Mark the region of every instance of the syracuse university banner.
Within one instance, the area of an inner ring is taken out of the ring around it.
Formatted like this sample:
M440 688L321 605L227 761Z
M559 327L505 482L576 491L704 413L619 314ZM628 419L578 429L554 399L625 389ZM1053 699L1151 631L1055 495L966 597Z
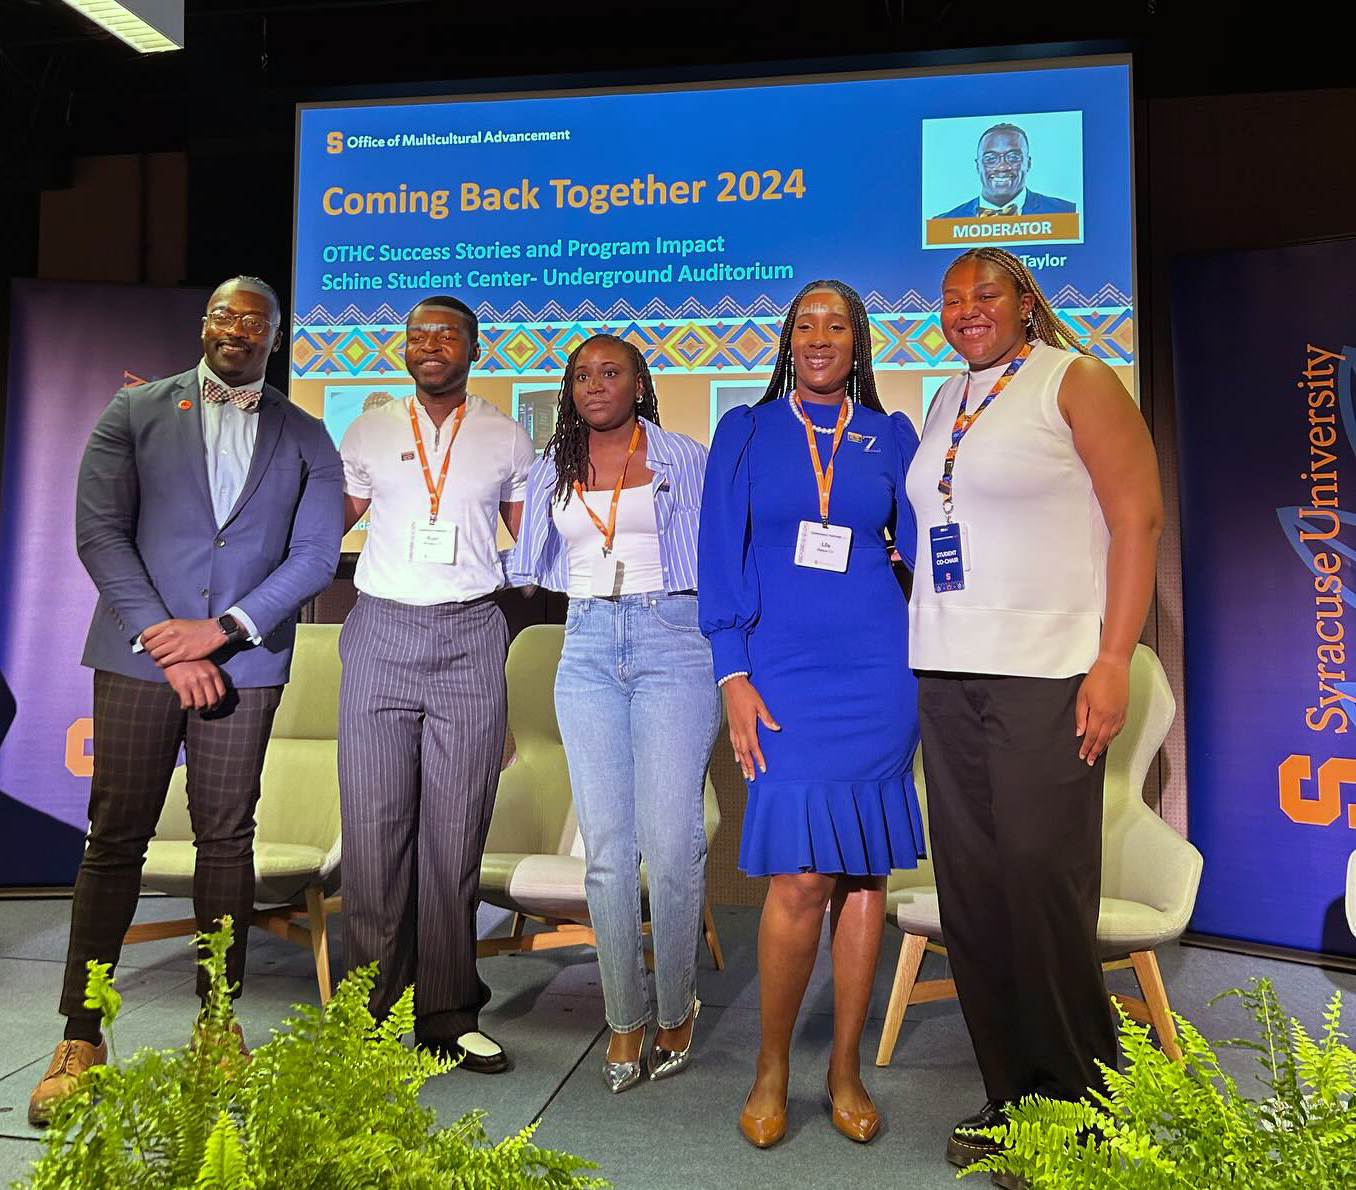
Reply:
M208 295L203 291L16 280L13 291L3 482L0 498L0 668L16 702L15 719L0 749L0 886L66 884L73 880L85 831L89 782L92 687L90 672L79 665L83 642L97 596L74 550L75 487L79 463L91 428L117 389L185 370L200 357L200 322Z
M1179 418L1190 837L1206 858L1192 929L1201 933L1328 954L1356 956L1356 943L1343 917L1344 869L1356 843L1356 609L1356 542L1356 239L1184 259L1173 272L1172 305L1176 396Z

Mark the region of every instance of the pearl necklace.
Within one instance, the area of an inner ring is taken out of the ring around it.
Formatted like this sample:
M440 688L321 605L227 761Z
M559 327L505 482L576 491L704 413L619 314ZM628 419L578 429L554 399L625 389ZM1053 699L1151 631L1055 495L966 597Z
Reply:
M820 426L808 421L801 409L793 398L794 394L789 394L785 399L794 416L803 426L808 425L817 433L827 435L834 435L837 426ZM847 406L847 414L843 424L845 428L851 422L855 407L855 402L850 398L845 398Z

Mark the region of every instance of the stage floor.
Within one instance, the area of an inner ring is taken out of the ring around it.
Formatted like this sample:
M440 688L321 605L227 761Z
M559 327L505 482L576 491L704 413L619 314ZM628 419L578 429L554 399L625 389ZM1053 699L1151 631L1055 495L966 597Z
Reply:
M515 1068L495 1077L454 1071L427 1084L423 1098L447 1122L475 1107L487 1110L486 1128L497 1139L539 1119L538 1142L591 1158L618 1190L714 1190L729 1186L840 1187L845 1180L937 1190L956 1184L942 1153L947 1130L985 1099L957 1003L945 1002L910 1009L892 1067L872 1064L901 936L888 926L864 1043L864 1077L885 1118L881 1135L869 1146L854 1145L831 1129L821 1091L831 1037L832 994L827 953L823 946L797 1030L787 1139L771 1151L756 1152L737 1133L736 1117L752 1078L757 1038L756 909L724 907L715 910L727 966L717 973L703 950L699 974L700 1013L694 1063L681 1077L612 1097L599 1074L606 1044L597 963L586 948L493 957L480 965L494 995L481 1023L510 1052ZM38 1132L26 1124L26 1100L61 1033L55 1009L66 942L68 900L0 900L0 1185L24 1175L37 1153ZM1233 1001L1208 1008L1210 998L1257 975L1271 976L1288 1011L1312 1028L1335 986L1348 993L1347 1029L1356 1017L1356 975L1173 945L1158 952L1172 1004L1213 1039L1247 1034L1250 1027ZM189 1033L196 1005L188 939L128 946L119 974L124 1007L117 1034L121 1051L180 1043ZM251 938L249 977L238 1011L248 1041L261 1044L293 1003L318 999L308 953L256 930ZM192 911L185 901L145 897L137 921L187 916ZM501 932L506 916L485 908L481 933ZM1250 1082L1251 1059L1235 1053L1227 1064ZM929 955L924 974L942 974L943 960ZM1111 976L1115 988L1132 986L1128 971ZM340 970L337 921L331 931Z

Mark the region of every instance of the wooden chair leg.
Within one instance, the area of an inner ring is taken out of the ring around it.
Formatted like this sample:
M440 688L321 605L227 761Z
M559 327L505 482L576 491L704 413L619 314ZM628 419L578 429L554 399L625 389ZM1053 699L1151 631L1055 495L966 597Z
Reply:
M130 926L123 939L124 944L129 944L191 935L197 932L197 919L187 918L168 921L147 923Z
M724 970L723 954L709 898L705 901L703 910L704 936L716 970Z
M328 1004L332 993L326 920L325 901L322 887L318 885L309 885L305 893L311 945L315 962L317 980L322 1007Z
M876 1060L877 1066L888 1066L891 1062L907 1007L925 954L926 937L904 933Z
M1176 1040L1177 1036L1160 970L1154 952L1150 950L1131 953L1130 959L1153 1025L1157 1033L1161 1050L1173 1061L1182 1062L1182 1055Z

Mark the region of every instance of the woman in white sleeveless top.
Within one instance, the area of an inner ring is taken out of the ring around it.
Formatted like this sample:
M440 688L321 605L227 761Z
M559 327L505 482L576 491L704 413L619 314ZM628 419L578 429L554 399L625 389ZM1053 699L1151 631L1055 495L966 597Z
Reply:
M1105 749L1124 724L1129 695L1129 664L1152 598L1162 503L1155 453L1141 413L1112 369L1077 346L1019 259L987 246L954 260L943 281L941 320L946 339L970 366L943 386L932 403L906 483L918 525L918 570L910 605L910 657L919 674L919 712L932 844L943 926L960 1000L986 1086L987 1104L960 1129L1002 1124L1006 1105L1030 1093L1075 1100L1101 1081L1097 1063L1115 1064L1116 1044L1095 938L1100 896L1102 784ZM994 1144L957 1132L948 1140L947 1159L962 1167L996 1150Z

